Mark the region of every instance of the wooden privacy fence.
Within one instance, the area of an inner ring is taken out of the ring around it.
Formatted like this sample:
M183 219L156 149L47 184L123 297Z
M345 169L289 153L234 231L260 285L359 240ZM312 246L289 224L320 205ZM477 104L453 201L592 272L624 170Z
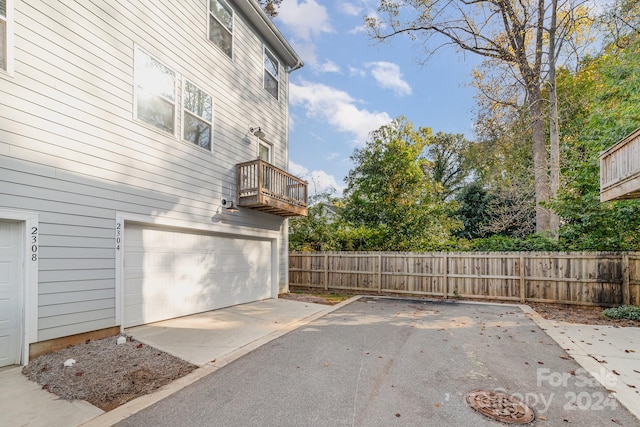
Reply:
M587 253L532 252L512 253L399 253L377 252L331 252L323 253L291 252L289 256L289 282L291 286L318 288L326 290L347 290L357 292L370 292L404 294L449 298L454 297L515 301L520 303L535 302L598 306L614 306L624 304L640 305L640 253L591 252Z

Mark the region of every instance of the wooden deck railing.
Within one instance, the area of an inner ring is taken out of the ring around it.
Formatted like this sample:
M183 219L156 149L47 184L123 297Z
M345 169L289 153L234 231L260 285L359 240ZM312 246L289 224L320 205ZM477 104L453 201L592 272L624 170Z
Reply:
M619 199L640 198L640 127L638 129L610 148L601 154L600 159L600 183L601 201L606 201Z
M237 164L238 205L282 216L306 216L308 212L308 183L262 160L258 159L253 161Z

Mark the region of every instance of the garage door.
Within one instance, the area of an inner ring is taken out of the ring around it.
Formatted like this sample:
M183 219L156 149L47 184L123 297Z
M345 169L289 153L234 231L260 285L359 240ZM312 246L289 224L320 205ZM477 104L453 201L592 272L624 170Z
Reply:
M263 299L271 297L271 241L237 238L135 224L129 224L125 226L124 247L124 282L123 289L124 311L124 326L129 327Z
M21 311L22 270L21 261L21 224L17 222L0 221L0 367L20 363L21 324L22 326Z

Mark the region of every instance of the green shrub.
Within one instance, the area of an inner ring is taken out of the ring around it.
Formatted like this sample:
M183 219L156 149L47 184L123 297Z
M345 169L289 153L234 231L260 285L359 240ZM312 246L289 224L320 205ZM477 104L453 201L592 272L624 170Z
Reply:
M628 306L623 306L611 308L606 309L601 312L603 316L615 319L628 319L638 321L640 321L640 306L636 306L626 305Z

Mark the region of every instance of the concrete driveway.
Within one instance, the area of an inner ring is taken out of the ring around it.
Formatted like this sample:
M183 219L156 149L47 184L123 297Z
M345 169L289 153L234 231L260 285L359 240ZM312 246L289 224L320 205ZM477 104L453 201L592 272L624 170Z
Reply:
M419 302L364 298L347 305L292 332L266 344L117 424L123 426L380 426L403 425L441 426L481 426L504 425L473 410L466 402L467 393L478 390L501 393L518 399L534 410L537 425L638 426L640 421L632 415L517 306Z

